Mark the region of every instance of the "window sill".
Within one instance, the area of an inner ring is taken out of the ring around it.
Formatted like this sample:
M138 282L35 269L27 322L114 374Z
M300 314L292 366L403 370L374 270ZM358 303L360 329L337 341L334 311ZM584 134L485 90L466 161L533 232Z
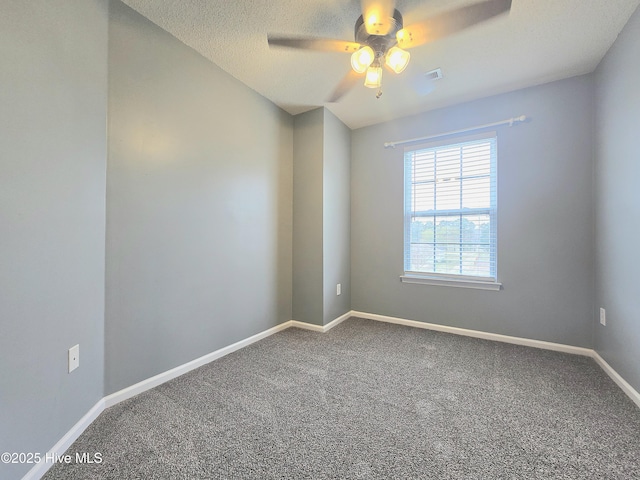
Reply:
M399 278L404 283L443 286L478 289L495 291L499 291L503 285L499 282L478 280L462 279L426 276L420 275L404 275Z

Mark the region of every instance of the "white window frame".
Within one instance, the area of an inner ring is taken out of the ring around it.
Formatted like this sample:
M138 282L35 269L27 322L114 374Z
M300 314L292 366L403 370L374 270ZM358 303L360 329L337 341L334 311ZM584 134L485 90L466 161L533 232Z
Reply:
M502 285L498 282L497 271L497 162L497 133L492 131L474 135L451 137L447 139L405 147L404 155L404 273L401 278L403 283L449 286L490 290L500 290ZM414 152L424 150L433 150L476 141L487 140L491 142L492 150L490 161L491 197L489 208L468 210L459 209L440 211L436 209L428 212L423 212L424 217L444 213L466 215L478 214L489 215L490 221L490 264L492 269L489 276L470 276L459 274L428 272L418 272L409 270L410 264L411 232L411 220L415 217L415 213L412 209L412 178L409 170L413 164L412 160Z

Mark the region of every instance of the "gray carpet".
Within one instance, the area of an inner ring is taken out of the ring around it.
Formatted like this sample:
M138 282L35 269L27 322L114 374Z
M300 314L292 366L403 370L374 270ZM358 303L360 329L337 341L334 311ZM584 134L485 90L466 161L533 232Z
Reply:
M104 411L66 453L102 453L102 464L56 464L44 478L48 479L233 479L306 478L541 479L640 479L640 411L590 358L470 338L353 318L324 334L290 328Z

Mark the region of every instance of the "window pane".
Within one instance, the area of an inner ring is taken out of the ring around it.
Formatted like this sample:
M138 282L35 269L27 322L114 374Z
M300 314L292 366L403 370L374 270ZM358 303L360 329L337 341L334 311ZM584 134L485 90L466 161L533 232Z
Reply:
M465 245L462 248L462 274L472 276L491 276L491 270L489 246Z
M462 217L462 243L467 244L490 244L490 216L488 215L470 215Z
M435 222L435 233L436 243L453 243L460 244L460 216L456 215L457 216L437 216Z
M434 183L422 183L414 186L414 194L412 200L413 204L412 207L414 212L422 212L434 209Z
M463 193L462 208L468 208L472 209L483 208L490 208L491 204L490 183L490 177L485 177L483 178L475 178L462 180Z
M434 226L433 217L414 217L411 222L411 237L410 239L411 243L434 243Z
M460 148L457 148L438 150L436 156L436 177L438 182L451 178L458 178L460 175Z
M487 142L483 142L483 143L466 146L462 148L463 162L463 176L468 177L468 176L487 175L491 174L490 173L491 144Z
M465 159L463 163L463 177L468 178L482 176L490 176L490 164L489 159L481 159L473 158L471 159Z
M434 272L434 244L411 244L410 271L423 272Z
M435 272L445 274L460 274L460 246L450 244L444 245L440 244L435 246Z
M436 206L437 210L456 210L460 208L460 181L456 178L448 178L444 180L439 180L436 186Z
M434 172L434 167L435 151L427 151L423 150L415 153L413 157L413 169L412 173L414 182L423 182L429 180L433 180Z

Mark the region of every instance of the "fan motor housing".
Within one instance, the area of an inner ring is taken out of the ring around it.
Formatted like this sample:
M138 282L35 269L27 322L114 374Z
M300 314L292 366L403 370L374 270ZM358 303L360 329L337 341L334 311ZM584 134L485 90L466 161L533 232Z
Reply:
M401 13L395 8L392 19L391 28L386 35L370 35L367 31L364 22L363 14L358 18L355 25L355 41L361 44L370 46L374 51L377 57L383 56L386 52L386 51L397 43L396 33L403 28L403 19Z

